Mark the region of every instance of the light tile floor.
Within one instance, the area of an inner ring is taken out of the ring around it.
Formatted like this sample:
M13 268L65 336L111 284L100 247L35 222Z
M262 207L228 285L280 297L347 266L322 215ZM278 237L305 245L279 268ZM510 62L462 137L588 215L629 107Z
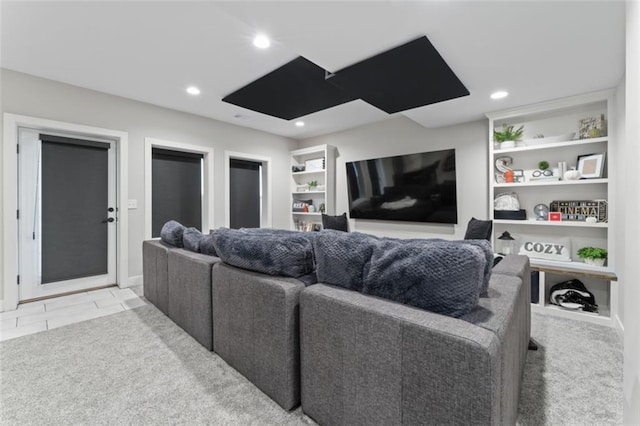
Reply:
M123 289L112 287L18 305L16 310L0 313L0 341L6 340L38 332L49 330L66 325L100 317L146 305L145 301L129 288Z

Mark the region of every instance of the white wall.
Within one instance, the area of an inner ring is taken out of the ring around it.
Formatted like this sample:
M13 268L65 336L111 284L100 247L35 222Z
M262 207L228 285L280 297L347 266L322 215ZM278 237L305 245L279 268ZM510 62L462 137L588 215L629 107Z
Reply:
M626 243L624 234L626 213L625 208L625 201L628 197L628 191L632 191L637 184L633 181L628 179L626 167L617 167L613 170L609 167L609 173L615 177L615 185L612 189L615 193L615 203L618 208L613 211L616 232L614 240L615 263L614 267L618 276L618 320L620 325L624 326L624 299L626 283L633 283L633 278L626 279L624 270ZM625 77L615 89L613 102L614 104L615 120L611 125L616 144L609 151L615 150L615 163L626 164L625 156L631 147L632 143L626 136L625 92L626 88Z
M452 148L456 149L457 195L458 203L458 225L441 225L380 221L351 220L351 230L385 236L406 237L437 237L451 239L463 239L467 223L472 216L486 219L488 214L488 169L487 165L488 151L487 141L488 135L488 120L434 129L427 129L404 117L398 117L386 121L309 139L300 142L300 148L321 144L328 144L337 147L336 173L336 215L348 211L348 201L345 163L351 161Z
M640 311L638 307L640 303L640 265L638 261L640 250L640 218L638 214L640 207L640 188L638 174L638 164L640 164L640 150L638 146L640 140L640 1L626 1L626 100L625 104L626 118L626 129L625 134L628 145L628 151L620 156L624 162L620 165L626 172L626 178L633 180L634 184L629 186L627 198L620 202L625 210L626 218L620 237L625 240L625 257L623 265L624 276L628 278L624 292L625 313L624 372L624 424L629 425L640 425Z
M296 142L290 139L197 116L52 81L4 69L0 78L2 90L0 113L4 112L129 132L129 198L138 200L138 209L129 211L129 277L142 275L141 245L144 233L144 138L148 137L214 148L214 221L216 228L225 224L224 192L224 150L244 152L271 158L273 166L273 226L287 228L289 224L290 193L288 185L278 185L278 182L289 182L289 151L296 148ZM0 300L2 297L2 286L0 286Z

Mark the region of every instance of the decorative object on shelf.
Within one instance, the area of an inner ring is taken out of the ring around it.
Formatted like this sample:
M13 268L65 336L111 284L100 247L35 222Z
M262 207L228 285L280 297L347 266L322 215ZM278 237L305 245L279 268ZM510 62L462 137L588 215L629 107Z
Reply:
M602 178L603 176L606 156L606 152L597 154L579 155L577 158L577 167L581 174L581 178L585 179L592 178Z
M294 199L293 202L292 207L292 211L295 212L301 213L302 212L308 212L308 206L314 203L312 199L304 200L300 200Z
M558 164L558 176L560 180L564 180L564 176L567 170L567 163L563 161L560 161Z
M503 173L505 183L514 183L514 175L513 170L508 170Z
M318 185L318 181L316 180L315 180L308 182L308 184L309 190L313 191L317 190Z
M317 185L316 190L317 191L325 191L326 189L326 185Z
M554 222L558 222L562 221L562 214L559 212L555 212L555 211L553 212L549 212L548 216L549 220L550 221Z
M494 141L499 142L500 144L500 149L509 148L515 147L517 141L521 139L523 132L524 126L522 125L516 129L514 125L503 124L502 131L498 131L494 129Z
M563 221L586 221L587 218L591 217L595 217L597 222L601 222L606 223L608 220L608 214L607 210L608 204L606 200L555 200L550 203L550 208L552 211L559 212Z
M520 238L520 247L519 254L528 256L531 258L551 260L565 262L571 262L571 240L568 238L564 238L537 236L528 236L522 235Z
M525 181L525 179L524 170L520 169L514 169L513 172L513 178L515 183L524 183Z
M322 202L321 204L320 202L319 208L319 212L324 214L326 210L326 207L324 202Z
M307 160L305 162L305 167L306 171L323 171L325 168L325 159L324 157L322 158L313 159Z
M549 212L549 208L547 205L543 204L536 204L538 205L534 206L533 211L538 221L548 220Z
M578 132L579 136L579 139L584 139L601 137L607 135L607 121L605 118L604 114L600 114L600 116L594 117L590 117L579 120L579 128Z
M295 173L301 172L305 171L305 166L300 164L294 164L296 165L292 165L292 172Z
M574 166L571 170L566 171L563 175L563 179L566 180L578 180L581 178L581 174L579 170L576 170Z
M536 169L531 172L531 175L530 180L558 180L559 176L554 175L553 171L548 169L544 170Z
M608 251L602 248L588 247L582 247L577 251L577 255L582 259L583 259L585 263L589 265L603 267L608 255Z
M501 173L503 173L509 170L512 170L510 166L512 165L513 161L512 157L506 156L501 156L503 157L498 157L495 161L495 166L497 170Z
M515 211L520 209L520 205L519 200L517 193L512 192L506 193L499 194L495 197L494 202L494 210L506 210Z
M545 136L541 134L536 135L533 139L526 139L523 141L526 146L535 146L544 145L552 143L564 142L573 140L575 136L575 132L565 134L556 136L543 137Z
M538 162L538 169L543 171L548 169L550 165L546 160L542 160Z
M299 192L305 192L309 191L309 186L306 184L302 184L300 185L296 185L296 191Z
M313 204L309 204L307 207L309 213L314 213L315 211L315 206Z
M517 241L512 237L508 231L504 231L500 237L498 237L497 245L496 249L499 255L504 255L517 254Z
M567 309L575 310L579 309L588 312L598 313L598 305L596 304L594 295L590 292L589 292L581 281L576 278L553 285L550 290L550 295L549 302Z

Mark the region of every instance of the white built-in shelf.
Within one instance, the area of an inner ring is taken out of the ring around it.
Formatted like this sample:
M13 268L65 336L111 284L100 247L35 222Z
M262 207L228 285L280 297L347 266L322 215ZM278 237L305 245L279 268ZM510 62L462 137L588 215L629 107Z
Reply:
M322 170L306 171L296 172L292 172L292 176L303 175L320 174L325 172L325 170L323 169Z
M501 154L519 152L537 150L563 148L561 147L579 146L587 144L591 144L604 142L608 142L608 137L601 137L597 138L583 139L578 140L574 140L563 142L558 142L538 145L518 147L502 149L495 149L493 154Z
M531 304L532 312L548 314L560 317L579 320L600 325L611 326L610 312L607 306L599 306L600 313L594 313L577 310L570 310L554 305L548 304L544 306L536 304Z
M497 188L514 187L523 187L546 186L571 185L599 184L608 184L609 180L606 178L597 179L592 179L568 180L532 180L527 182L519 183L497 183L493 186Z
M292 192L292 194L299 194L297 195L304 194L324 194L327 192L325 191L299 191L297 192Z
M573 273L608 280L617 280L617 276L613 270L606 266L602 267L589 265L580 261L564 262L540 259L530 259L531 268L538 270L547 272L560 274Z
M317 212L292 212L293 215L301 215L318 216L322 214L323 213Z
M591 223L579 221L552 221L544 220L540 221L533 219L521 220L517 220L495 219L494 223L498 224L521 225L544 226L572 227L597 228L608 228L608 223L603 222Z

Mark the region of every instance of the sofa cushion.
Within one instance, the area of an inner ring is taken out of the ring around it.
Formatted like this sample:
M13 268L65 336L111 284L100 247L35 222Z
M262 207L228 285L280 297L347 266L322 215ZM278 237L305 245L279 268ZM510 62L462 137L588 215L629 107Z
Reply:
M343 215L334 216L322 214L322 224L324 229L328 229L346 232L348 232L348 221L345 213L341 214Z
M200 244L204 236L199 230L193 227L185 229L183 233L183 245L185 249L191 251L196 252L200 252Z
M181 248L183 247L183 233L185 229L183 225L176 221L170 220L163 225L160 236L162 241L173 246Z
M374 245L378 239L373 236L356 232L348 233L331 230L324 230L316 234L314 245L314 253L316 261L316 270L318 282L329 284L357 291L362 291L363 285L363 276L369 265Z
M479 220L472 217L468 223L466 232L464 238L465 240L476 239L481 239L490 240L492 231L492 220Z
M209 235L204 235L200 242L200 253L212 256L218 256L214 245L214 235L215 231L212 231Z
M300 277L312 273L314 268L312 243L309 237L301 233L274 233L262 232L258 233L222 228L213 235L213 243L218 256L226 263L240 268L276 276Z
M374 245L370 265L363 278L363 293L380 297L448 316L459 317L469 312L477 305L482 287L486 262L485 256L477 246L448 241L418 240L405 241L389 239L383 239Z

